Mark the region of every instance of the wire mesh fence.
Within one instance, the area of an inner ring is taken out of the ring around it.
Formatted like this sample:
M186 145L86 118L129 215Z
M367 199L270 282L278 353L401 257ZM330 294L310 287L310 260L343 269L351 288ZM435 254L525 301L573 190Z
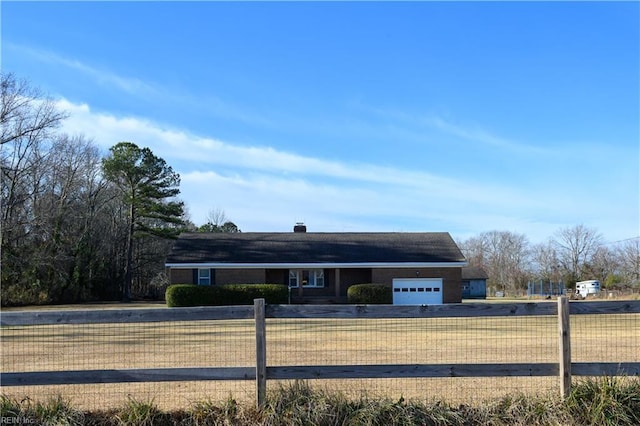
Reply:
M254 333L252 320L227 320L222 321L164 322L123 324L87 324L43 325L2 328L3 357L1 363L3 372L57 371L197 367L251 365L255 362ZM128 398L145 401L152 401L163 409L185 408L195 401L224 398L232 394L237 399L255 400L255 385L250 381L213 381L201 380L181 382L104 383L75 385L2 387L3 394L20 400L26 397L39 400L60 394L69 399L77 406L86 409L121 407Z
M267 357L270 365L344 365L407 364L464 364L537 363L558 362L557 325L554 317L529 316L521 317L417 318L411 319L366 319L274 320L268 321ZM353 379L320 379L310 381L313 385L341 392L351 397L386 397L395 399L442 400L454 403L473 403L514 392L535 393L557 392L557 379L546 377L477 377ZM272 388L281 384L269 382Z
M453 369L450 377L399 377L391 373L373 378L351 374L348 378L325 378L321 372L308 380L311 385L343 393L351 397L384 397L471 404L514 393L535 394L558 394L558 378L551 375L519 375L514 377L499 371L502 365L558 363L558 318L554 315L392 318L267 318L266 323L266 358L268 367L338 366L348 372L352 366L427 365L496 365L495 377L457 377ZM256 326L252 319L64 324L5 326L1 327L2 355L1 372L49 372L84 371L88 376L99 370L229 367L256 367ZM153 402L162 409L183 409L198 401L222 401L230 397L238 401L256 401L256 384L252 377L242 380L207 380L203 377L197 381L168 381L49 385L43 386L2 386L2 393L10 398L41 400L60 394L79 408L90 410L121 407L129 398ZM616 314L584 314L571 316L572 361L577 362L640 362L640 303L636 302L635 311ZM288 380L269 379L267 388L274 389Z
M640 313L613 313L611 314L589 315L571 315L571 349L573 362L640 362Z

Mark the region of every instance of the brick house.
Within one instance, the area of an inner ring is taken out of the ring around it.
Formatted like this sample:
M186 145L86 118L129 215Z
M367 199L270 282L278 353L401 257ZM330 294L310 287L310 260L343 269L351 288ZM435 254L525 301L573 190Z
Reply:
M466 260L449 234L444 232L422 233L322 233L306 232L305 225L298 224L291 233L183 233L175 242L166 262L171 284L184 283L210 285L268 283L289 286L292 303L346 303L348 286L366 283L382 283L394 288L394 304L461 303L462 267L466 265Z

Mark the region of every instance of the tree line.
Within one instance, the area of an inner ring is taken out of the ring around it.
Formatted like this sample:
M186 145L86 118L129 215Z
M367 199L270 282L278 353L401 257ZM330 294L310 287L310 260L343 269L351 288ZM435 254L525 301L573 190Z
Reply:
M0 82L1 168L1 305L65 303L88 301L162 297L167 284L164 263L174 237L184 231L217 232L242 232L221 210L211 210L205 224L198 227L190 221L184 205L179 199L180 176L163 160L148 149L131 142L117 142L105 156L93 141L84 135L69 135L58 131L67 114L57 108L53 99L11 73L2 73ZM640 267L640 240L636 238L613 246L604 244L602 236L594 230L581 226L560 230L548 244L531 245L524 235L501 231L487 232L458 243L471 265L483 267L489 276L489 286L514 292L526 287L527 281L533 279L573 282L580 279L599 279L607 285L625 284L638 286Z
M92 140L83 135L71 136L58 131L67 114L57 108L54 100L11 73L2 73L0 83L1 97L0 114L1 136L1 153L0 158L2 203L0 208L2 233L1 305L65 303L93 300L128 300L134 297L156 298L163 295L165 286L164 261L173 237L186 230L208 232L240 232L233 222L208 223L198 228L189 220L182 202L178 199L180 178L164 160L156 156L147 148L141 148L131 142L118 142L104 157ZM219 212L213 221L225 217Z
M629 288L640 289L640 238L636 237L613 243L605 243L603 237L596 229L581 225L559 229L548 241L532 245L525 235L507 231L491 231L457 242L470 265L483 268L489 277L486 285L494 291L504 291L508 294L515 295L523 293L527 288L529 282L542 282L564 283L567 288L573 288L577 281L596 279L606 288Z

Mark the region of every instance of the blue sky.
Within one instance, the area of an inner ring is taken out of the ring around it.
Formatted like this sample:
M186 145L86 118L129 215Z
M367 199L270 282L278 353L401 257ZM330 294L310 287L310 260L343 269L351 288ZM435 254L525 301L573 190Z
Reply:
M181 174L181 195L195 224L203 224L210 209L220 209L244 231L288 231L301 220L313 231L447 231L459 240L493 229L526 234L532 242L543 242L561 228L582 224L599 230L608 242L640 236L640 3L634 2L180 2L2 2L1 6L2 32L2 70L27 79L50 94L71 114L62 130L91 138L104 150L125 139L150 148Z

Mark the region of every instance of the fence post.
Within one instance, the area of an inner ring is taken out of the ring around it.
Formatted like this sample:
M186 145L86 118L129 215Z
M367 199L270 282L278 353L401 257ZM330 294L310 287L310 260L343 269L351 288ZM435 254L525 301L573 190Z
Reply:
M571 388L571 354L569 302L567 296L560 296L557 301L558 303L558 323L559 339L558 343L559 349L559 367L560 395L562 399L569 395Z
M265 311L265 299L254 299L255 336L256 338L256 388L257 406L259 410L264 406L266 399L266 334Z

